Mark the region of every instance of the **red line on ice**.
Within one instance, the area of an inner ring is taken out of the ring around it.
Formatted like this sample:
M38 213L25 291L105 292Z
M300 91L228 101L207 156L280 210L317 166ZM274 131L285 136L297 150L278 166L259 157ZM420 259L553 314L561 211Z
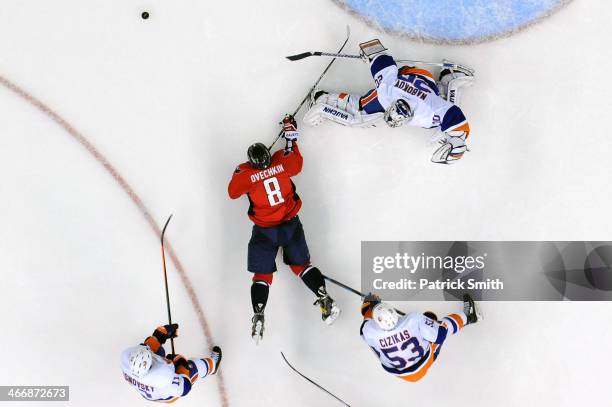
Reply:
M117 170L99 151L91 142L62 117L41 101L32 95L0 75L0 83L7 88L35 107L55 122L86 149L109 173L116 181L137 207L157 236L160 237L161 229L146 207L141 199L120 173ZM214 343L210 329L197 295L181 262L171 244L166 241L165 246L167 252L176 269L192 303L205 336L209 344ZM225 387L223 374L221 370L217 373L218 379L218 387L223 407L229 406L228 396Z

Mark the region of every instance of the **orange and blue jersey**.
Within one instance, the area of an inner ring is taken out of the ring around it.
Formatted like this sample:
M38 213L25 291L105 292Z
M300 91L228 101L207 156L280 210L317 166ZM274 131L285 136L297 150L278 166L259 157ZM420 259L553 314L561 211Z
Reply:
M128 348L121 353L121 367L123 372L124 380L139 392L142 397L150 401L171 403L182 397L186 396L191 390L193 385L197 380L201 379L214 372L214 361L210 358L188 360L187 366L173 363L183 356L175 356L174 361L167 358L164 348L155 336L150 336L139 346L148 346L153 353L153 360L151 368L145 376L137 377L131 373L129 362L130 355L138 346Z
M385 371L406 381L414 382L422 379L438 357L442 346L448 335L456 334L465 325L466 319L464 313L451 314L439 322L419 313L409 313L400 318L395 328L389 331L382 330L372 319L371 311L366 313L360 331L361 337L370 347L376 355Z
M407 101L413 110L414 116L408 124L412 126L427 128L439 127L441 131L446 132L457 130L461 128L469 133L469 126L461 109L457 106L441 97L438 87L432 73L424 69L405 66L399 69L392 56L384 53L375 57L370 64L370 70L376 86L360 99L360 109L369 114L383 112L397 100L401 98Z

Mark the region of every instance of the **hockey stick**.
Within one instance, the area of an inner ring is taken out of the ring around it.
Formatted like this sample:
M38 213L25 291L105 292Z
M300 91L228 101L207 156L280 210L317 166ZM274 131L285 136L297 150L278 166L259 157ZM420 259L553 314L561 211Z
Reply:
M342 288L343 288L352 293L359 295L362 299L366 297L366 295L355 289L351 288L351 287L325 275L323 275L324 278L332 283L337 285ZM405 315L405 313L404 312L397 309L395 310L401 315Z
M320 56L338 58L362 59L362 56L358 55L345 54L335 53L331 53L316 51L311 51L285 57L291 61L297 61L308 57L315 56ZM400 60L396 60L396 62L404 63L408 63L418 65L425 65L438 66L443 68L454 69L461 69L466 70L473 74L474 70L465 66L458 64L447 62L438 63L436 62L419 61L413 60L402 59Z
M304 98L298 106L293 113L294 117L299 111L304 104L309 98L311 93L316 87L330 68L336 59L334 57L330 62L317 80L314 84L310 89ZM338 52L339 54L343 50L347 43L350 37L350 28L347 24L346 29L346 38ZM280 138L283 133L282 129L277 136L274 141L268 148L270 151L272 148Z
M294 367L292 366L285 356L283 352L281 352L281 354L284 360L290 368L303 378L314 385L328 394L344 405L350 407L350 405L321 386L300 372Z
M163 267L165 288L167 307L169 324L172 325L171 310L170 308L169 293L167 277L166 263L164 245L164 237L166 229L172 217L172 213L168 218L162 230L161 237L160 236L161 243L161 247ZM173 338L170 338L171 344L172 354L175 355L175 351Z
M367 296L364 294L357 290L352 288L351 287L340 282L332 278L325 275L322 277L327 280L334 284L335 284L347 290L348 291L358 295L363 298Z

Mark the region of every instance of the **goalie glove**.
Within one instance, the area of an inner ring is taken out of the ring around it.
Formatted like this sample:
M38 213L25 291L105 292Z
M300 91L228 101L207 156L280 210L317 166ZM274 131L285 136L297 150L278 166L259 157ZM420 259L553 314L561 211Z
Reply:
M297 129L297 124L293 116L289 114L286 114L281 123L283 127L283 136L286 140L291 141L295 141L299 138L299 133Z
M445 164L449 164L462 158L463 154L468 151L466 143L467 133L463 132L459 135L453 135L447 134L438 141L441 145L432 155L431 161L435 163Z

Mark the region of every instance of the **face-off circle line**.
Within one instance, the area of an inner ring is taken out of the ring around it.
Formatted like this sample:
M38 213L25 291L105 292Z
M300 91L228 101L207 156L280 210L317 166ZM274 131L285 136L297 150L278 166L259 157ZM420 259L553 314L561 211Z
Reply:
M84 147L97 162L103 166L129 197L143 216L157 237L161 238L161 229L142 200L127 181L100 151L81 133L72 125L43 102L12 82L0 74L0 84L40 111L62 128L67 134ZM215 344L202 307L185 269L169 241L165 239L164 245L168 254L178 273L181 281L187 293L194 308L205 337L209 344ZM229 402L222 371L220 370L216 373L219 393L223 407L229 407Z

